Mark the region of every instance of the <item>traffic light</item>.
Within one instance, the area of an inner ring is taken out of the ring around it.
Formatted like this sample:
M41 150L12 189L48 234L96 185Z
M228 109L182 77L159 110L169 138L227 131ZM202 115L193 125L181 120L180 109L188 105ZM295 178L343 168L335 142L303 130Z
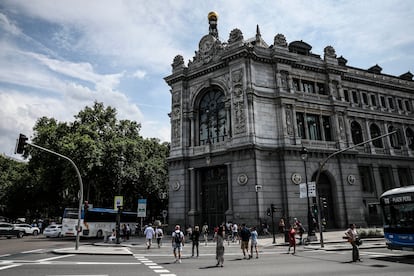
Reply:
M328 206L327 202L327 198L321 197L321 204L323 208L327 208Z
M16 144L15 153L19 154L23 154L25 150L26 142L28 139L25 135L21 134L20 134Z
M271 215L271 210L269 207L267 210L267 216L271 216L272 214Z

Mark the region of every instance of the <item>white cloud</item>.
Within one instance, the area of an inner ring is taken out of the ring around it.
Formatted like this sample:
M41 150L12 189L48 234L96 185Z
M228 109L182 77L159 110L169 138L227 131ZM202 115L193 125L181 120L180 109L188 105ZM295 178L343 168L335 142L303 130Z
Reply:
M146 76L147 72L143 70L139 70L135 71L132 75L134 77L138 79L142 79Z
M4 14L0 12L0 29L4 29L5 31L14 35L18 35L22 32L21 31L18 26L17 26L9 21L8 17Z

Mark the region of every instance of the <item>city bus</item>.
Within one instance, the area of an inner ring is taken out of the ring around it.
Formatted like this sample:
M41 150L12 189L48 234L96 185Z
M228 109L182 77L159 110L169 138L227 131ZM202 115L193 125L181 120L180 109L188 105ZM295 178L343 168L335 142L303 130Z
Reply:
M380 202L383 213L384 221L384 235L387 247L390 249L414 251L414 185L394 189L387 191L381 195Z
M94 237L101 238L104 236L110 235L116 227L116 222L117 210L104 208L89 208L86 212L82 209L80 224L81 228L80 235L82 237ZM62 220L62 236L69 237L75 237L78 221L78 208L65 208ZM137 212L132 212L122 211L120 218L121 227L124 224L129 225L131 233L136 233L137 216Z

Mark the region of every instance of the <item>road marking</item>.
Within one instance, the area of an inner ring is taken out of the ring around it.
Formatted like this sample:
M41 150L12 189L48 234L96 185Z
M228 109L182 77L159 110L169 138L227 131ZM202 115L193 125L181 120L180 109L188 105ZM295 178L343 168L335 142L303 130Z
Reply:
M37 252L44 250L45 249L37 249L33 250L21 252L23 254L25 254Z
M170 271L166 269L161 269L163 270L154 270L154 272L159 273L169 273Z
M2 267L0 267L0 270L4 270L15 267L22 266L19 264L15 264L11 265Z
M0 255L0 258L3 257L11 256L11 254L3 254L5 255Z
M75 256L75 254L69 254L67 255L66 255L54 257L43 259L37 260L37 262L45 262L58 259L69 257Z
M79 274L73 275L67 275L59 274L55 274L51 275L49 274L45 276L108 276L108 274L91 275L77 275Z

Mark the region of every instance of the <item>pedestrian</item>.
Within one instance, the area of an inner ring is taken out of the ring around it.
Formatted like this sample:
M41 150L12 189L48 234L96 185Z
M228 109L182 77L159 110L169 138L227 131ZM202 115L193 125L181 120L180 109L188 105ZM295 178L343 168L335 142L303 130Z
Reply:
M207 246L208 240L208 227L209 229L207 222L205 222L202 228L202 231L204 236L205 246Z
M256 258L258 258L258 246L257 248L258 240L258 233L255 226L254 228L253 226L251 233L251 257L253 257L253 247L255 250L256 254Z
M218 230L215 234L214 238L216 241L216 258L217 262L216 266L218 266L223 267L224 259L224 251L225 251L224 247L224 243L225 227L223 224L222 226L220 226Z
M251 257L251 255L249 253L249 241L251 234L249 230L243 222L242 227L240 234L241 242L241 247L244 257L244 259L248 258L249 260ZM247 252L247 256L246 258L246 254Z
M186 233L188 238L190 239L192 233L192 229L191 225L188 225L187 229L186 227Z
M128 223L126 226L126 239L129 240L131 232L131 229Z
M356 230L356 225L354 224L350 224L348 229L346 230L345 235L348 239L352 246L352 261L354 262L358 261L362 261L359 256L359 250L358 246L360 243L357 231Z
M278 230L279 228L279 233L283 235L285 231L285 225L284 218L280 218L279 223Z
M296 235L295 226L294 224L290 226L290 229L288 234L289 242L289 246L287 254L291 253L290 252L291 247L293 247L293 253L291 254L295 254L296 250Z
M190 257L194 257L194 250L196 247L197 259L199 256L199 244L200 232L199 227L200 226L196 225L193 230L191 235L190 238L192 242L192 256Z
M303 238L302 238L305 231L305 230L301 222L296 218L294 218L294 222L296 230L299 234L299 245L301 245L303 240Z
M160 227L156 227L155 231L155 235L158 247L159 248L161 247L163 235L163 231Z
M144 232L145 238L146 236L146 241L147 249L151 249L150 248L152 244L152 240L155 234L155 232L153 228L152 229L152 225L151 223L145 228Z
M181 263L181 252L185 242L185 238L183 233L180 229L180 225L176 225L175 227L175 231L172 234L172 243L173 251L175 259L175 262Z
M235 242L238 238L238 226L235 222L232 226L232 242Z

